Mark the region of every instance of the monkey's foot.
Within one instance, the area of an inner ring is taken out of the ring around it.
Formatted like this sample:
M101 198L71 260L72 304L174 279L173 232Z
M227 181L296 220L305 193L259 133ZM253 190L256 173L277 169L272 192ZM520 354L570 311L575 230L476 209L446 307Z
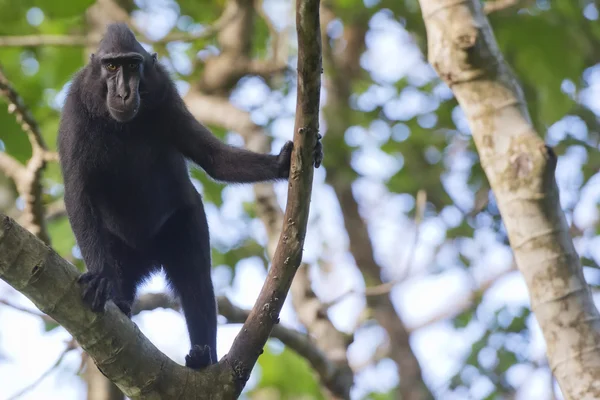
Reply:
M100 274L90 272L86 272L79 277L78 281L83 287L83 299L85 303L89 305L94 312L103 312L106 302L114 297L113 292L113 285L110 279Z
M188 354L185 358L187 367L198 370L207 367L213 363L211 355L211 350L210 346L206 345L202 346L198 345L194 345Z

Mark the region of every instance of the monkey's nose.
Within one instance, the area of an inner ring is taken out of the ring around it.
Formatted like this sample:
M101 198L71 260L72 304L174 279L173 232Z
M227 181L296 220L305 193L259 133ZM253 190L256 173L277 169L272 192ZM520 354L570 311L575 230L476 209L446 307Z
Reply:
M119 91L117 94L117 96L123 100L125 102L130 96L130 91L128 90L122 90L124 91Z

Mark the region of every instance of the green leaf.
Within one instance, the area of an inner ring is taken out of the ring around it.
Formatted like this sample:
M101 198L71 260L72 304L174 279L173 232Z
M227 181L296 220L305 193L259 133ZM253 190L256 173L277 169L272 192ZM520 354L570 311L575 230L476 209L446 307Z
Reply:
M474 310L475 309L471 308L456 316L452 321L455 328L465 328L470 323L474 316Z
M85 0L69 1L65 0L61 1L33 0L23 1L24 4L27 4L31 7L37 7L41 9L48 18L60 18L71 17L83 14L87 9L90 6L94 3L94 0Z
M500 348L497 352L498 362L495 368L495 372L500 375L505 373L509 368L518 363L517 357L515 353L507 350L504 348Z

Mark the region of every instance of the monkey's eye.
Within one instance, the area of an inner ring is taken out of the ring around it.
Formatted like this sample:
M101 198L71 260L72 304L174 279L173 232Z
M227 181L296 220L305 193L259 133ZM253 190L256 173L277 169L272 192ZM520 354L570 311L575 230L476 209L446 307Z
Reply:
M139 66L139 64L134 63L130 63L132 64L129 64L129 69L132 70L137 70Z
M111 63L107 63L105 67L106 67L107 70L111 71L111 72L116 70L117 69L116 65L115 65Z

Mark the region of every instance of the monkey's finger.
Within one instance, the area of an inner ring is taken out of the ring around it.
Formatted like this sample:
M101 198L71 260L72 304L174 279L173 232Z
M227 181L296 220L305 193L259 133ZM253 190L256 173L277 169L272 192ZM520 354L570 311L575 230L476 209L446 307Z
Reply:
M291 154L291 153L293 149L294 145L292 141L287 141L284 145L281 152L285 154Z
M79 276L78 280L77 278L78 283L82 284L86 284L90 282L94 279L95 275L95 274L88 272L86 272Z
M314 164L315 168L319 168L322 162L324 156L323 151L323 147L321 143L322 142L317 142L314 152Z

